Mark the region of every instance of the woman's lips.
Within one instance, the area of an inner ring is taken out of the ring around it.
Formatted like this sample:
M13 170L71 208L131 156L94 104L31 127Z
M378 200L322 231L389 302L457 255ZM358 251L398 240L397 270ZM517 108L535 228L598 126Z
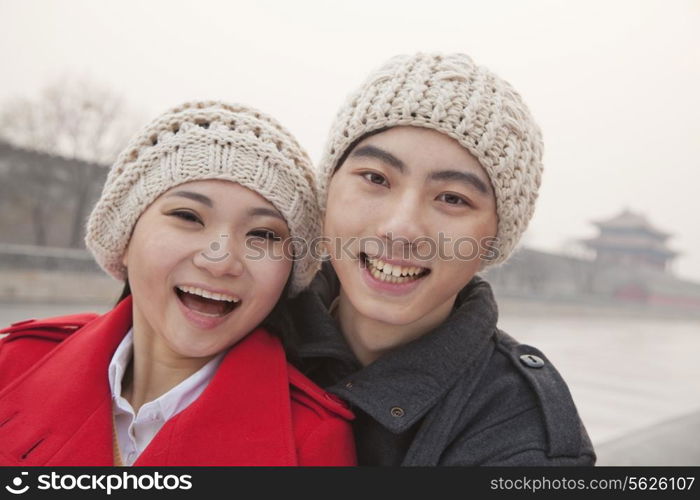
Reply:
M231 309L225 313L221 307L217 308L223 312L215 313L211 313L205 312L207 308L199 308L202 310L197 310L189 306L193 305L193 301L198 299L186 298L183 300L182 292L175 290L176 299L180 309L187 320L196 327L203 329L212 329L225 322L230 315L240 306L241 302L234 303Z

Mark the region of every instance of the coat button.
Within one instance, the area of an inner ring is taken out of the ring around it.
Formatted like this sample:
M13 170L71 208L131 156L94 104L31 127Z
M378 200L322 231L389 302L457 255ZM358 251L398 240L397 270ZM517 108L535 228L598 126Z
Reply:
M353 383L354 382L350 381L346 383L345 386L347 389L351 389L353 387Z
M538 356L530 354L520 355L520 360L522 364L530 368L542 368L545 364L542 358Z
M396 406L391 408L391 415L394 417L398 418L403 417L405 413L403 409L400 407Z

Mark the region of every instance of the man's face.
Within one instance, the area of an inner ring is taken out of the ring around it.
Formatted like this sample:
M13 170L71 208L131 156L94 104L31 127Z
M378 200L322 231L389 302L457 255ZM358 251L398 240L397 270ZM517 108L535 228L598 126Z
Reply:
M395 127L365 139L355 146L330 181L323 235L330 240L329 250L344 293L357 311L363 316L392 325L407 325L451 308L457 294L481 267L482 258L494 244L486 239L495 237L497 229L496 201L488 177L478 161L454 139L433 130L414 127Z

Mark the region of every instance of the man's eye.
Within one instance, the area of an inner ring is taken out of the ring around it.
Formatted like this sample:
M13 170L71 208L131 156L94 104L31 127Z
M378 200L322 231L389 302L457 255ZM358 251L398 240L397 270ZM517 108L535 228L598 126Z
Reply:
M438 200L446 203L452 205L463 205L468 206L469 204L465 199L457 195L449 193L444 193L438 196Z
M281 241L282 238L273 231L268 229L262 229L258 230L250 231L248 234L255 237L267 240L274 241Z
M194 213L189 211L181 210L176 210L178 211L171 212L170 216L171 215L181 219L189 222L202 223L201 219Z
M381 175L374 172L367 172L362 174L362 177L373 184L384 185L388 186L388 182L385 177Z

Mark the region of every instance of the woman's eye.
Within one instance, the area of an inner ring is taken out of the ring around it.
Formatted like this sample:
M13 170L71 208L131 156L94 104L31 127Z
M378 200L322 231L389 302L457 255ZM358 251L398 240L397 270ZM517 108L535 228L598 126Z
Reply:
M201 219L197 215L192 212L183 210L178 210L171 213L170 215L174 216L181 219L189 222L202 223Z
M363 178L371 183L380 185L384 185L388 186L388 183L384 176L381 175L374 172L368 172L361 174Z
M452 205L463 205L468 206L469 204L465 199L457 195L449 193L444 193L438 196L438 200L446 203Z
M266 229L261 229L259 230L255 230L248 233L251 236L268 240L275 241L281 241L282 238L278 235L274 231Z

